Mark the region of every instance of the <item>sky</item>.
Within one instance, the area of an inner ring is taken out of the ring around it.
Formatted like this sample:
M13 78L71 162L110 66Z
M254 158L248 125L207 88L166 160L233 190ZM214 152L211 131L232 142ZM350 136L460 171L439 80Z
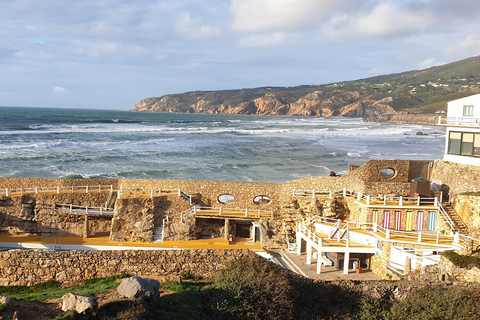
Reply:
M216 90L276 86L314 85L366 78L372 76L422 69L480 55L480 0L201 0L0 0L0 106L57 107L129 110L143 98L196 90Z

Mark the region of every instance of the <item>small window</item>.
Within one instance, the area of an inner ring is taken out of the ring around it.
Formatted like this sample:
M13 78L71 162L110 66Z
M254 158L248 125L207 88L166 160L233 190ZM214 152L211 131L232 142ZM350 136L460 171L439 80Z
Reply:
M473 155L473 146L474 134L472 133L463 133L462 142L462 155Z
M223 194L218 197L218 201L223 204L229 204L234 202L235 201L235 197L233 195L229 194Z
M271 200L268 196L260 195L258 196L256 196L253 200L254 204L259 205L266 204L270 202Z
M396 173L396 171L392 168L384 168L386 169L382 169L380 173L382 178L386 179L390 179L394 177Z
M476 133L475 136L473 148L473 155L476 156L480 156L480 133Z
M472 105L466 105L464 106L463 107L463 116L473 116L473 112L474 106Z
M460 154L461 142L461 133L459 132L450 132L449 135L449 141L448 154Z

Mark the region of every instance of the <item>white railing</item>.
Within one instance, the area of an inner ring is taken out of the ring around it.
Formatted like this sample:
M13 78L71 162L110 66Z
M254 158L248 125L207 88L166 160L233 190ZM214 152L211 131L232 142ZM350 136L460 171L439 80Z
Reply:
M423 197L405 197L401 196L397 197L391 196L383 196L383 197L367 195L359 192L354 192L345 188L341 190L330 190L326 191L312 190L293 190L293 197L297 196L312 197L312 198L319 197L327 197L331 199L335 197L351 197L356 198L357 201L364 201L366 205L379 206L381 205L386 206L414 206L431 205L436 206L440 203L437 198Z
M59 186L43 187L21 188L12 188L0 189L0 196L20 196L30 194L53 194L76 193L102 193L113 192L113 185L100 185L90 186Z
M214 214L220 216L242 216L250 218L254 217L255 218L273 218L273 211L267 211L258 209L238 208L211 207L198 206L194 206L195 215L201 215L202 211L203 213Z
M439 116L438 119L438 125L445 124L449 125L464 126L480 126L480 118L473 117L445 117Z
M345 188L341 189L343 190L330 190L326 191L314 190L301 190L293 189L293 197L298 196L308 196L313 198L318 197L327 197L331 199L334 197L344 196L342 197L351 196L355 196L356 192L348 190Z
M195 215L196 207L197 206L193 206L181 212L170 214L167 218L167 222L170 222L179 221L183 223L184 220L190 218L191 214Z
M449 215L445 210L441 204L442 203L438 203L438 210L444 219L450 227L452 231L453 232L457 231L456 230L455 224L454 224Z
M179 189L154 189L132 190L125 190L122 185L118 191L118 198L122 199L129 198L151 198L165 196L178 196L188 201L192 206L192 196Z
M55 204L57 212L58 211L72 213L76 214L97 215L109 215L109 216L114 214L114 210L112 209L105 208L101 206L99 207L80 206L69 204L59 204Z

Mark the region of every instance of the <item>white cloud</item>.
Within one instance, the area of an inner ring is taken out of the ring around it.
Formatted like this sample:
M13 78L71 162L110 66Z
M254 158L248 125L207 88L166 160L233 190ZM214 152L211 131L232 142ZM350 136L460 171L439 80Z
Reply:
M64 94L68 92L64 87L55 86L52 91L55 94Z
M420 63L419 62L418 68L421 69L425 69L430 68L434 66L438 66L444 64L444 62L440 62L433 58L430 58L425 60Z
M382 1L374 7L368 10L363 10L359 12L355 12L347 13L333 17L331 21L322 28L325 33L332 38L341 39L383 38L408 35L418 31L424 30L432 26L438 21L432 12L421 7L415 8L403 5L398 5L390 1Z
M107 92L104 90L97 90L95 93L95 95L100 96L98 95L103 95Z
M203 24L202 19L195 19L191 17L189 13L182 13L178 19L175 25L175 30L180 34L193 39L205 39L215 37L217 37L221 35L220 29L211 25Z
M451 56L457 56L464 57L478 55L480 51L480 37L477 35L469 35L457 42L449 46L446 50L447 54Z
M253 35L242 38L239 42L239 47L252 47L261 48L284 45L295 42L299 36L297 35L288 34L283 32L276 32L271 34Z
M237 31L246 32L273 31L285 31L294 30L301 27L314 25L318 24L322 17L329 13L333 8L347 5L349 1L319 0L233 0L231 4L230 10L233 16L233 21L232 28Z

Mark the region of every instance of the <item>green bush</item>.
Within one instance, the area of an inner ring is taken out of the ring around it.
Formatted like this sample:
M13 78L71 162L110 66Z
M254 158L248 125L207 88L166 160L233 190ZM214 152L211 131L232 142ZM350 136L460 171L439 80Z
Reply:
M442 254L446 257L455 265L461 267L465 267L472 263L479 264L480 264L480 258L475 256L469 256L457 254L456 252L452 251L447 251Z
M231 263L224 269L213 275L212 279L212 284L205 286L202 291L202 298L205 304L214 312L213 317L219 319L292 319L294 303L292 297L292 288L286 276L262 261L256 258L243 258Z
M480 302L478 289L465 291L455 288L443 288L434 286L432 287L425 287L414 291L408 298L403 301L393 304L389 314L385 319L420 319L473 319L478 318L478 310L480 310Z

